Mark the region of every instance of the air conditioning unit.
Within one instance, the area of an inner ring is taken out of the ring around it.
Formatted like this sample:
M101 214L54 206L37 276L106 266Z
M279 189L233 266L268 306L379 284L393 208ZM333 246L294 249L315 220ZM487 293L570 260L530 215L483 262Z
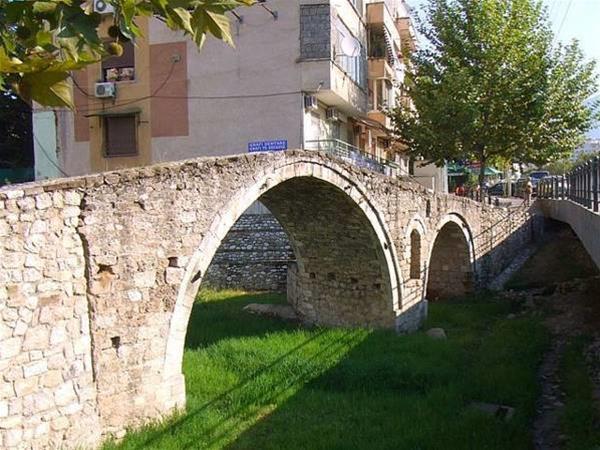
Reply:
M114 7L105 0L93 0L93 8L94 12L101 14L113 14L114 12Z
M340 119L338 110L334 107L330 107L326 109L326 119L329 121L339 121Z
M305 109L314 110L318 109L318 104L317 99L315 96L309 95L305 95L304 98L304 105Z
M95 91L95 97L100 98L110 98L115 97L116 93L116 88L115 83L111 82L101 82L95 84L94 93Z

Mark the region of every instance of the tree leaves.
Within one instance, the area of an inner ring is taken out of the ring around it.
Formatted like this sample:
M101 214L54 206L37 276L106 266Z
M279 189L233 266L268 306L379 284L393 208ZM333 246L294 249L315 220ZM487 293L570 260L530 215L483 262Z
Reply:
M7 83L27 101L33 100L48 106L73 106L67 79L70 71L99 61L109 56L104 47L98 29L101 19L100 14L94 12L90 2L82 0L22 0L17 2L9 0L0 0L0 89L5 89ZM233 46L227 12L239 7L252 5L255 0L107 0L115 9L113 20L123 38L132 39L141 36L141 30L135 20L141 16L155 16L161 19L173 30L180 30L191 37L200 48L208 33Z
M486 163L518 161L538 163L559 158L572 151L591 124L592 114L582 101L594 92L597 86L592 63L586 63L576 43L552 50L553 38L545 11L537 0L429 0L426 7L428 17L421 30L430 43L412 55L407 78L407 86L413 107L398 107L392 115L397 138L408 147L408 153L440 164L453 159L474 159Z

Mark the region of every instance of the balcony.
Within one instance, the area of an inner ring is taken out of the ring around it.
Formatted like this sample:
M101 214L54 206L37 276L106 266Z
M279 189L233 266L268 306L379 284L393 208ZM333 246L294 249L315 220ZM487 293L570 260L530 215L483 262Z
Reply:
M369 154L350 144L337 139L322 139L320 140L312 140L306 141L305 146L306 150L312 150L323 151L336 157L359 167L390 176L399 176L399 171L400 167L394 162Z

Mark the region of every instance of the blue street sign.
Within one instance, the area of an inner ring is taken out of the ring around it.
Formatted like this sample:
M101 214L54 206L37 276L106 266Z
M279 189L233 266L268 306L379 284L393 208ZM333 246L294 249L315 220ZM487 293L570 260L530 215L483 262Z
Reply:
M248 152L261 152L282 151L288 149L288 140L270 140L268 141L257 141L248 143Z

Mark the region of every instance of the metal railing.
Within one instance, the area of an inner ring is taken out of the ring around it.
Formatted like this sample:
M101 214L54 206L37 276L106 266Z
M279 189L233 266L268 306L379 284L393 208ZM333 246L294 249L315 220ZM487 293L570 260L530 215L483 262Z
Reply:
M392 161L369 154L352 145L338 139L322 139L320 140L312 140L306 141L305 146L306 150L317 150L326 152L357 166L387 175L392 176L399 176L400 166Z
M562 175L545 177L539 181L537 189L538 198L551 199L567 199L579 204L598 213L600 207L599 200L600 178L600 157L597 156L575 168L571 172Z

